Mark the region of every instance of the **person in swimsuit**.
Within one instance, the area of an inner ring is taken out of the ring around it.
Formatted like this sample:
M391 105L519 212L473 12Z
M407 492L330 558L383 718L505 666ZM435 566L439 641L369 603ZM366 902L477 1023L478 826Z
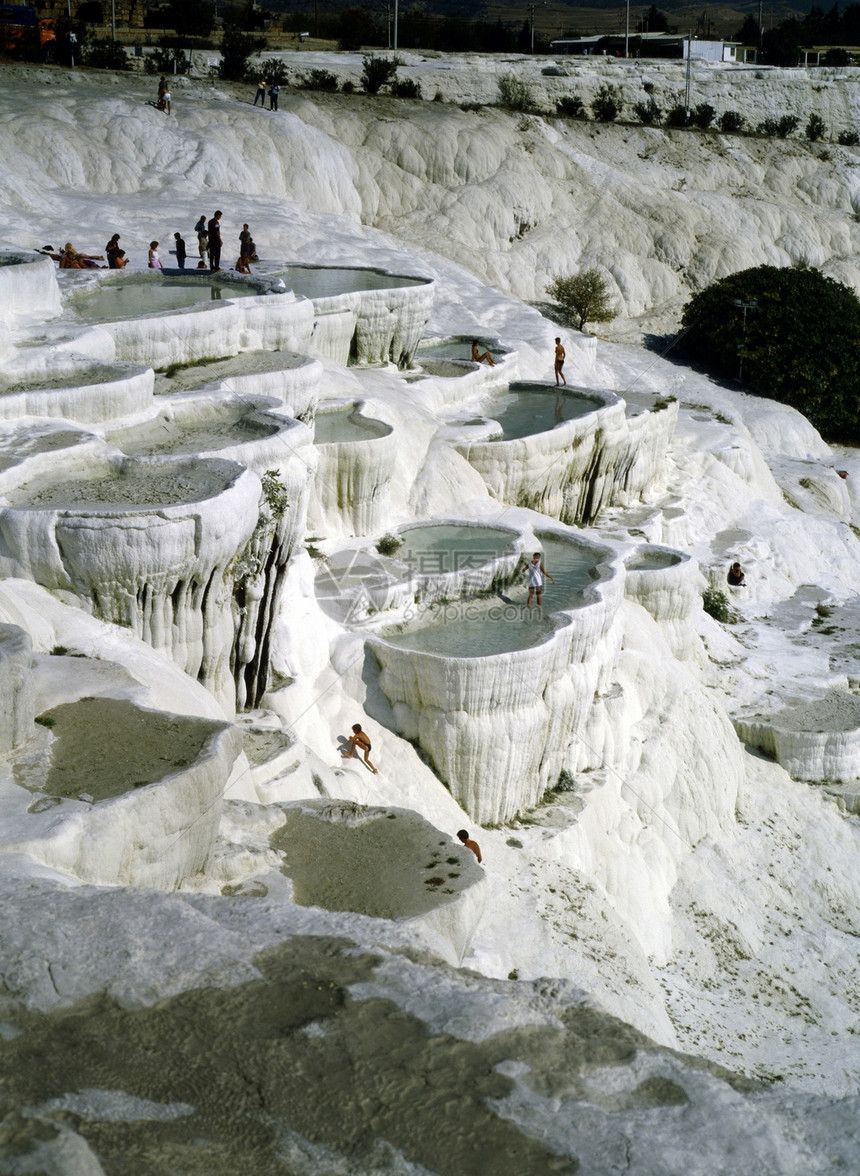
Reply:
M371 749L371 742L366 734L362 729L360 724L353 724L352 729L353 735L346 741L344 753L345 758L353 758L359 749L363 751L365 763L374 774L378 774L376 768L369 759L369 753Z
M457 834L458 838L464 846L473 852L477 859L478 863L482 863L482 856L480 848L477 842L470 838L467 830L460 829Z
M559 386L559 377L562 385L566 385L566 381L563 371L563 367L566 356L565 350L561 342L560 337L555 337L555 350L554 369L556 386Z
M527 607L531 608L533 599L536 593L536 602L539 609L541 607L543 584L543 577L547 577L555 584L554 578L548 573L543 565L540 552L535 552L531 561L524 570L524 574L528 577L528 594Z
M162 263L157 251L158 247L158 241L151 241L148 254L148 267L155 269L162 269Z
M496 366L495 361L488 349L481 354L477 340L473 340L471 357L472 361L477 363L486 362L491 366Z

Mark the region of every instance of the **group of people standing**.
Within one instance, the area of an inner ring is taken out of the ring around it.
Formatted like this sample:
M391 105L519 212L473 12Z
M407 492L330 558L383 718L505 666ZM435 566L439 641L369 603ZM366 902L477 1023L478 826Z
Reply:
M222 268L220 264L223 241L221 233L221 210L217 210L207 222L205 214L201 214L194 228L198 240L199 269L208 268L210 272L219 272ZM250 263L257 260L256 246L248 226L245 222L239 235L239 255L234 268L238 272L251 274ZM184 268L184 258L180 268Z
M204 212L194 227L198 244L198 269L208 269L211 274L219 273L221 268L221 248L224 243L221 238L221 209L207 220ZM129 260L120 245L120 233L115 233L105 247L105 258L92 258L86 254L74 254L74 260L83 259L90 265L106 259L108 269L125 269ZM235 264L236 273L251 274L251 262L258 260L251 232L247 225L243 225L239 237L239 256ZM181 233L174 233L173 238L177 269L185 269L188 252L184 237ZM164 269L158 241L150 241L147 256L147 269ZM64 266L62 255L51 254L60 260L60 267Z
M257 85L257 89L253 105L256 106L259 101L264 110L267 93L267 84L265 79L261 77L258 81ZM268 93L270 105L269 110L278 111L278 98L280 88L278 82L273 82L268 88Z

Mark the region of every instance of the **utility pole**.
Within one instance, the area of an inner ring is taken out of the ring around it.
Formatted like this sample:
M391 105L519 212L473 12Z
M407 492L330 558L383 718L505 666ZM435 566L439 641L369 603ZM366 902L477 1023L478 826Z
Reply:
M691 92L691 53L692 31L689 31L687 41L687 62L685 92L685 112L686 123L689 124L690 120Z
M396 51L398 47L398 0L394 0L394 16L393 39L393 49Z
M742 383L743 361L745 352L746 336L747 316L748 310L757 310L757 303L755 300L745 301L741 299L733 299L733 305L743 310L743 339L742 343L738 345L737 352L739 359L739 367L738 382Z
M759 27L759 60L761 56L763 48L763 0L759 0L759 21L758 19Z
M626 7L625 41L624 46L624 56L626 60L629 55L629 41L630 19L630 0L627 0Z
M116 31L115 8L115 0L111 0L111 32L112 40L116 41Z

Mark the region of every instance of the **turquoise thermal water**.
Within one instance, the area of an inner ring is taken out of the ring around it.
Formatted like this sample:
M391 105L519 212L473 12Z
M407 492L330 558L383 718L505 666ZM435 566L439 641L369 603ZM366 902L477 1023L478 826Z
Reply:
M488 527L440 524L409 528L399 533L404 543L395 556L399 561L406 564L418 575L434 575L483 566L511 549L515 536L510 532Z
M378 438L387 435L393 430L383 422L370 418L364 418L350 405L343 410L318 412L314 424L314 440L317 445L360 441Z
M502 428L502 436L499 440L514 440L551 430L562 422L581 417L596 411L602 406L600 402L575 393L559 393L543 384L524 390L510 390L499 395L485 412L486 416L499 422Z
M162 281L136 281L104 283L96 292L71 298L66 305L71 314L80 321L91 323L131 320L163 312L179 310L196 304L259 295L262 289L242 283L214 283L208 279L200 280L166 279Z
M286 287L295 293L312 299L329 297L345 293L398 288L426 284L427 279L389 275L376 270L353 268L321 267L308 267L293 265L278 271L272 277L281 277Z
M583 602L583 591L595 578L595 568L600 556L593 550L559 538L540 535L544 566L556 582L546 581L541 610L526 608L527 594L526 577L522 574L512 586L485 597L417 607L416 617L398 632L381 632L379 636L391 644L408 649L451 657L479 657L527 648L540 642L552 628L551 614L578 606Z

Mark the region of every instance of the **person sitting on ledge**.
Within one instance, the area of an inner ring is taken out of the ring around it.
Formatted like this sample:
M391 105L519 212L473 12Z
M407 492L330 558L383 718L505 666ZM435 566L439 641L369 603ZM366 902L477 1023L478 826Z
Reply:
M477 363L486 362L491 366L497 366L489 350L486 350L482 353L479 352L479 345L477 340L473 340L471 356L472 361Z
M482 863L482 856L480 848L477 842L471 839L467 830L463 829L458 831L457 836L463 845L474 853L477 859L478 863Z
M745 576L743 571L739 562L735 562L731 565L727 575L727 583L731 586L745 586Z

